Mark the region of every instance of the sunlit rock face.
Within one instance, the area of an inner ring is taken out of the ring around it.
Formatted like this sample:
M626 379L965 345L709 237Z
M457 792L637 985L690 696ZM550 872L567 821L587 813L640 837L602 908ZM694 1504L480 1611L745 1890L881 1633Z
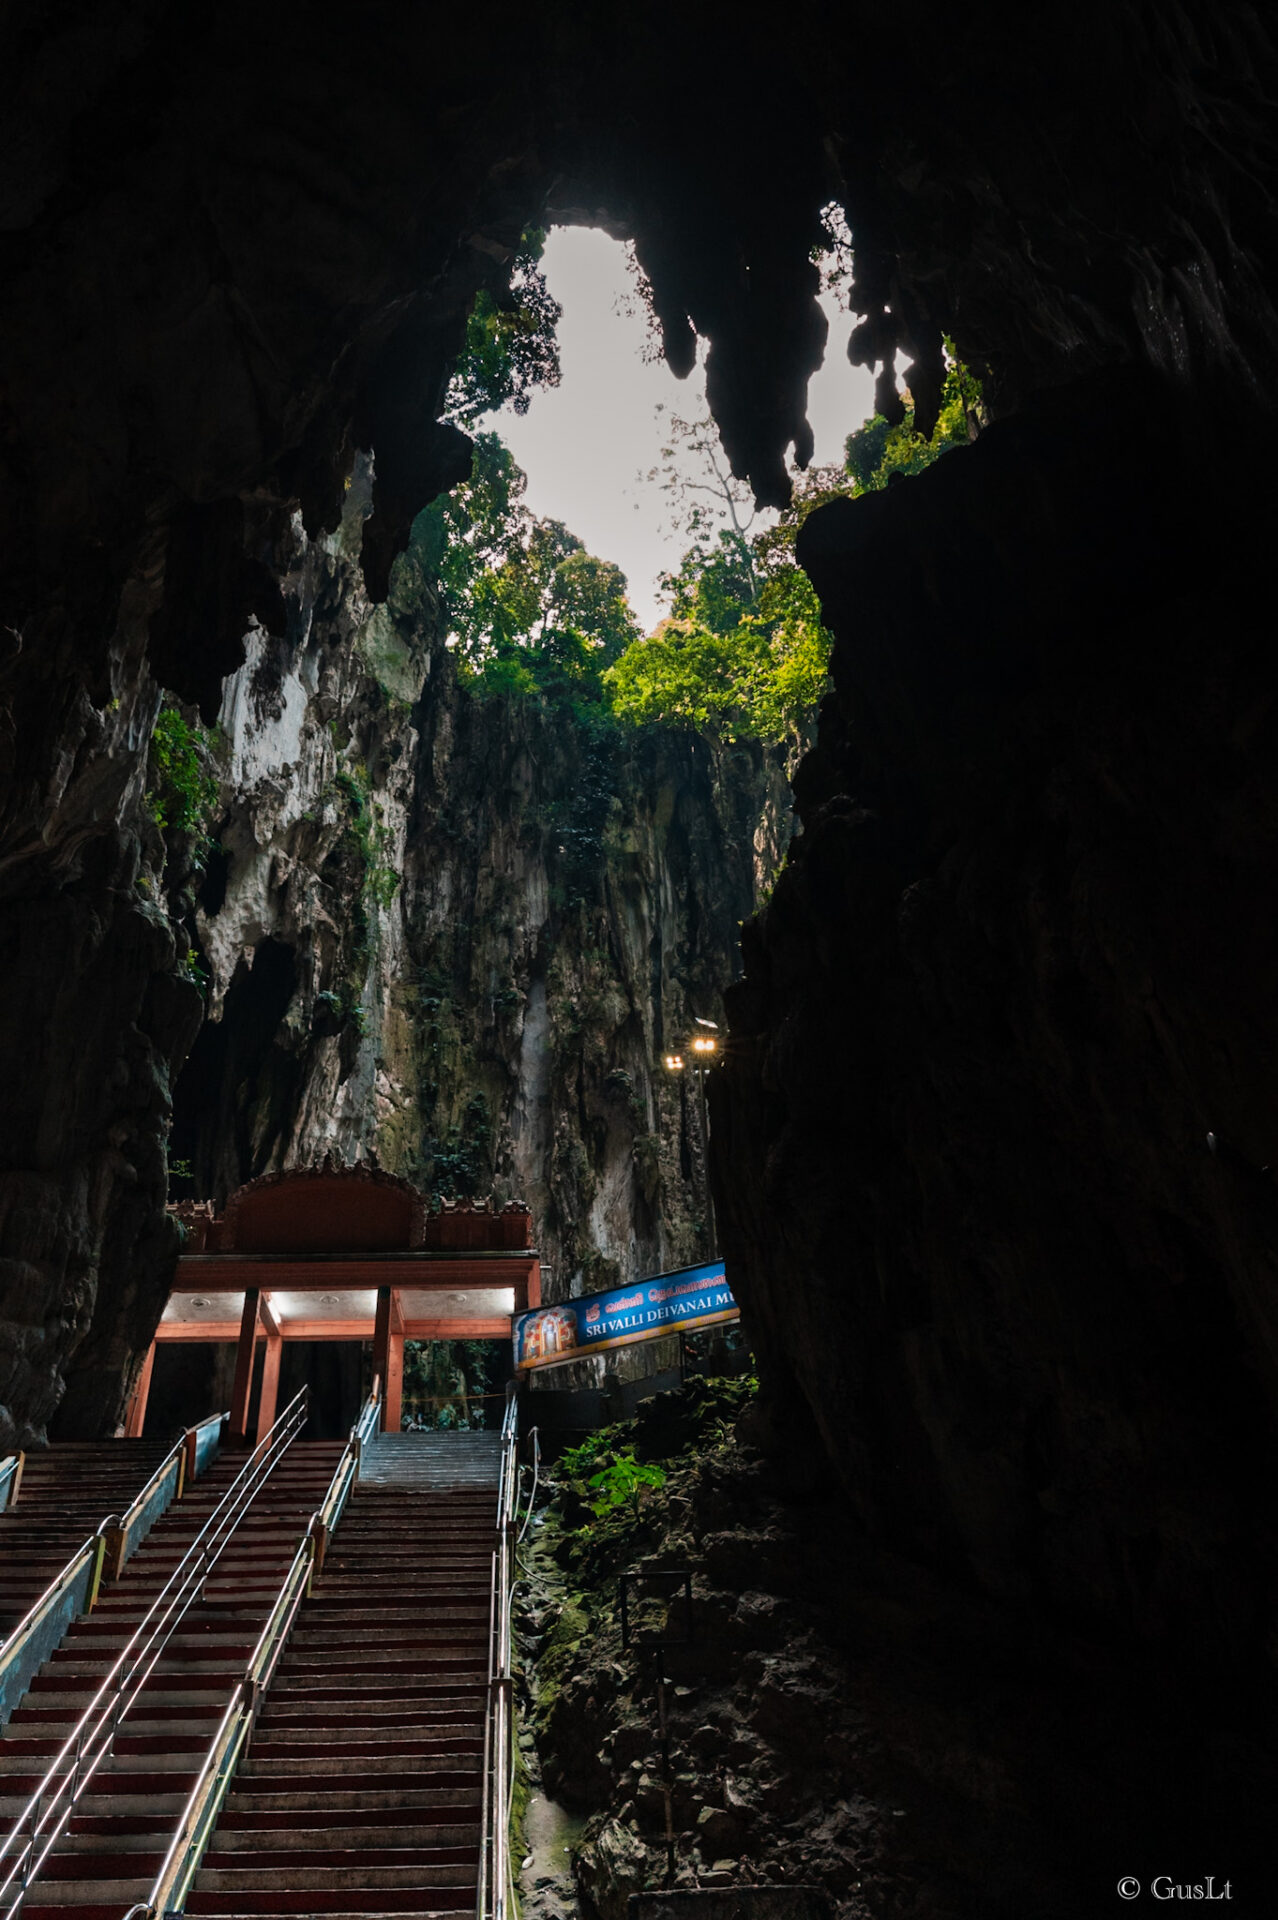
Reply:
M704 1140L696 1085L662 1065L700 1017L721 1020L721 994L735 970L738 929L779 865L791 813L782 755L755 746L715 747L684 734L634 731L525 700L482 696L459 680L433 594L410 557L397 564L386 604L370 603L359 562L368 470L362 463L338 535L310 544L299 525L281 587L288 618L283 639L251 631L243 667L226 682L221 706L219 847L194 914L209 975L209 1015L177 1084L171 1158L190 1167L194 1190L222 1201L242 1181L275 1167L372 1156L435 1193L524 1198L533 1208L549 1293L554 1297L705 1257L711 1246Z

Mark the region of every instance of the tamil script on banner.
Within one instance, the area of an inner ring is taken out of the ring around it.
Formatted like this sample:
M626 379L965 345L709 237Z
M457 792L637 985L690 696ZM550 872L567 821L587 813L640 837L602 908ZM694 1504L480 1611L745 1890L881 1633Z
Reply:
M637 1341L658 1337L680 1328L700 1327L739 1318L739 1310L726 1283L724 1263L720 1261L650 1277L627 1287L586 1296L554 1306L537 1308L514 1318L514 1355L516 1371L554 1364Z

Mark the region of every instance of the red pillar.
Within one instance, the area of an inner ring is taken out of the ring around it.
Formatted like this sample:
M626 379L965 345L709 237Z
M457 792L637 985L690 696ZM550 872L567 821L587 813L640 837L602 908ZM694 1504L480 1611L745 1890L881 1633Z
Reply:
M125 1438L141 1438L144 1427L147 1405L157 1343L153 1340L142 1362L127 1408L125 1424Z
M279 1334L267 1331L257 1422L257 1435L259 1439L263 1438L275 1421L283 1341Z
M404 1344L404 1328L399 1289L391 1288L390 1327L383 1413L383 1431L399 1432L401 1427Z
M248 1288L245 1293L230 1412L229 1429L231 1438L243 1443L247 1437L258 1319L259 1293L258 1288Z
M397 1412L395 1423L391 1428L388 1419L388 1402L390 1390L391 1352L392 1289L388 1286L378 1287L373 1348L373 1372L380 1380L382 1393L380 1427L382 1432L399 1430L399 1417ZM401 1341L401 1378L402 1382L402 1345ZM397 1403L399 1398L399 1390L397 1386Z
M541 1304L540 1269L539 1258L535 1257L531 1261L526 1284L526 1309L538 1308Z

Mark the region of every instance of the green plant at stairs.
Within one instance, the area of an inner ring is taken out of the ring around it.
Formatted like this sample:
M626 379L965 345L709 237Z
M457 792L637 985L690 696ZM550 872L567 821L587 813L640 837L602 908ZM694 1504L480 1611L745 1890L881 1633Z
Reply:
M617 1508L628 1505L637 1510L642 1490L646 1488L659 1488L665 1484L666 1474L659 1466L638 1462L631 1451L622 1451L608 1464L589 1477L588 1484L597 1495L591 1504L596 1517L602 1518Z

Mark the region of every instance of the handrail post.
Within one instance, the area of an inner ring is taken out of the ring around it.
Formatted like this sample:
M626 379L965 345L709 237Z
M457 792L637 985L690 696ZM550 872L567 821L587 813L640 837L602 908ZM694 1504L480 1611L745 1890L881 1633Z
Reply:
M95 1558L86 1593L85 1614L91 1612L96 1604L99 1595L108 1543L111 1518L103 1522L96 1535Z
M312 1564L307 1586L308 1598L312 1590L314 1578L322 1573L325 1559L329 1535L328 1527L317 1511L312 1517L309 1530L313 1551Z

